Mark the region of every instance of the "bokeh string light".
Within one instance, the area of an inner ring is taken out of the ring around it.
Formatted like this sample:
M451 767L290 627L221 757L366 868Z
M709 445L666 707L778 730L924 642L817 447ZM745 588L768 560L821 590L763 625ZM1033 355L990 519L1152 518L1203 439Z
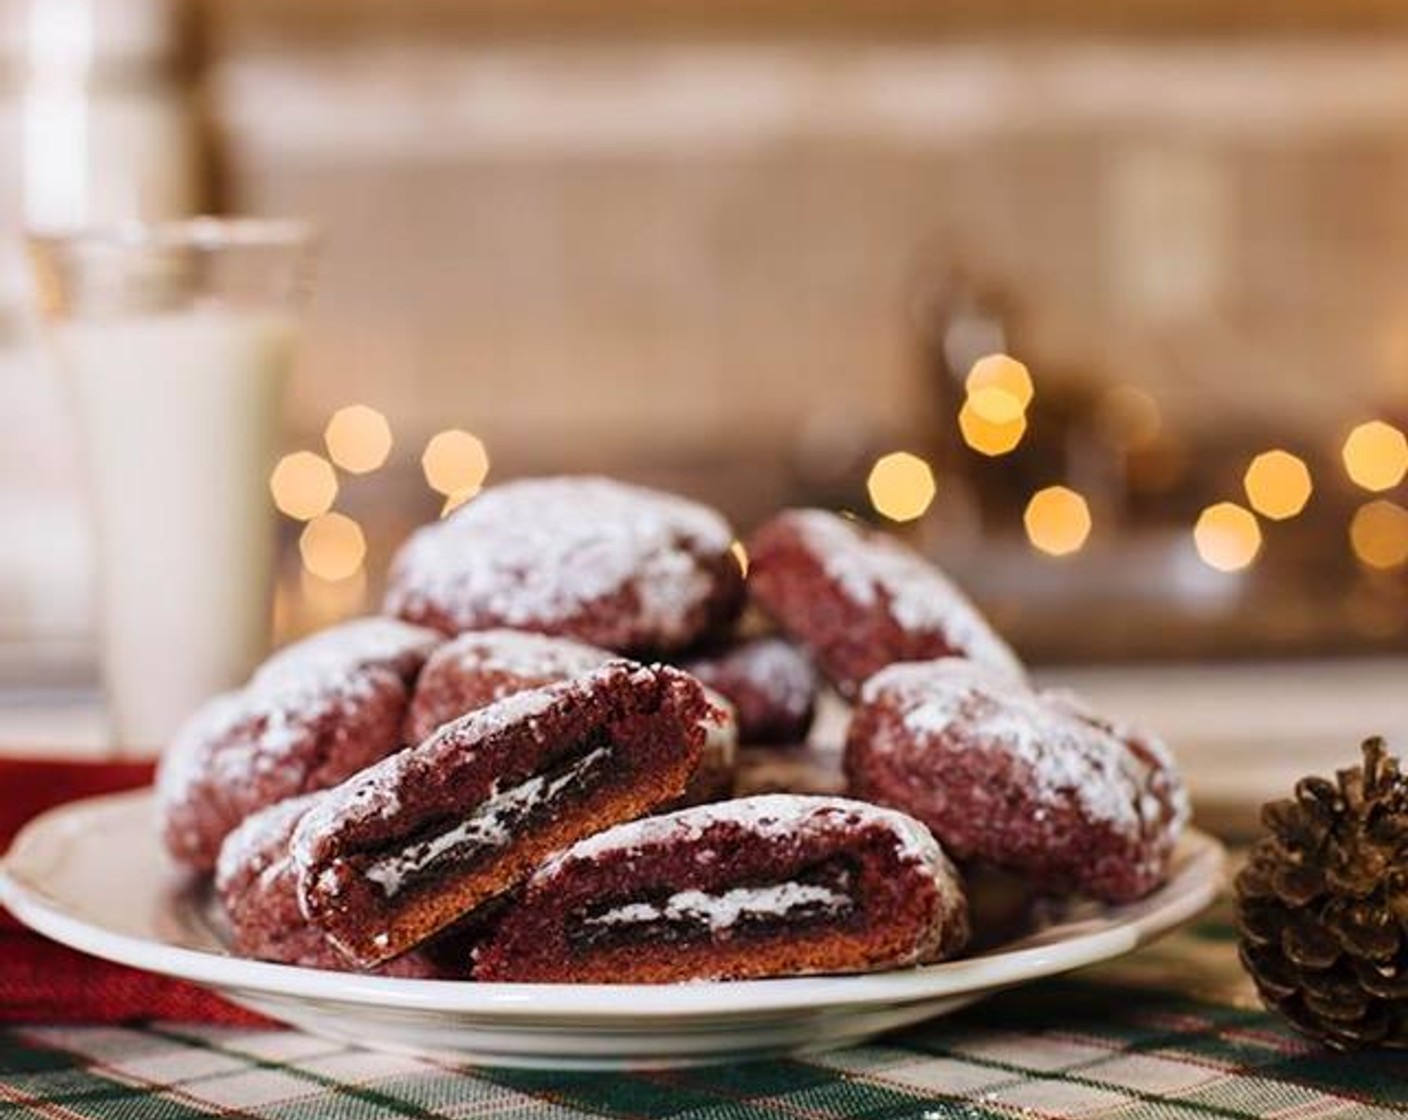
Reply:
M320 515L309 521L299 538L299 548L304 567L315 576L328 581L344 580L357 574L362 568L366 554L366 541L361 528L355 520L341 513L332 512Z
M966 404L977 417L991 424L998 425L1005 425L1024 418L1025 408L1020 398L1002 387L988 386L979 389L969 395Z
M1341 450L1341 454L1346 471L1353 482L1370 492L1381 492L1397 486L1408 473L1408 440L1400 430L1382 420L1373 420L1357 425L1347 436Z
M365 571L367 545L362 529L351 517L331 511L340 493L336 467L353 474L371 473L387 463L395 442L385 415L366 404L351 404L334 411L323 432L328 458L308 450L285 455L270 474L269 487L276 507L287 516L306 523L298 543L305 571L318 579L337 583ZM1234 502L1220 502L1203 509L1192 531L1197 555L1210 567L1228 573L1253 565L1265 545L1255 514L1277 522L1302 514L1316 486L1306 460L1282 448L1271 448L1252 457L1241 479L1250 510ZM1019 446L1029 427L1027 411L1036 394L1028 367L1005 354L991 354L975 362L964 381L966 396L957 419L964 443L988 457L1004 455ZM443 496L442 517L479 494L490 472L490 456L481 438L458 428L437 432L425 446L420 462L427 485ZM891 521L906 522L925 516L937 495L937 483L930 463L911 451L892 451L874 460L865 482L873 510ZM1082 494L1066 486L1049 486L1033 494L1023 510L1023 527L1032 548L1052 557L1071 556L1086 547L1093 525L1089 504ZM1339 450L1345 470L1353 484L1375 493L1392 489L1408 477L1408 437L1391 423L1375 418L1350 430ZM1408 567L1408 510L1384 498L1362 504L1349 524L1349 544L1358 562L1375 571ZM1128 447L1157 439L1162 426L1157 404L1143 391L1117 386L1102 398L1097 419L1109 435ZM749 562L740 541L732 549L745 573Z
M1256 559L1262 547L1262 534L1255 517L1250 511L1232 502L1220 502L1203 510L1193 530L1194 542L1199 557L1210 567L1223 572L1235 572L1250 566Z
M1399 568L1408 562L1408 511L1388 499L1376 499L1360 507L1351 520L1349 532L1351 547L1358 560L1368 567L1383 571Z
M363 474L376 470L385 464L393 448L393 437L389 422L382 413L367 405L355 404L338 409L330 418L324 432L324 440L330 459L340 468L354 474Z
M302 451L289 454L280 459L270 475L269 488L277 509L295 520L306 521L325 513L333 506L338 494L338 483L335 471L329 462L313 452Z
M965 380L965 391L970 398L977 396L982 390L997 389L1017 400L1018 411L1025 411L1034 397L1034 383L1026 365L1004 354L992 354L979 359L972 366Z
M1080 493L1067 487L1058 485L1045 488L1034 494L1026 506L1023 519L1028 538L1033 547L1051 556L1066 556L1081 551L1092 530L1092 519L1087 501Z
M992 354L979 359L971 368L965 380L965 399L958 416L959 432L967 446L983 455L994 457L1009 453L1020 444L1028 428L1026 411L1034 397L1035 389L1030 373L1022 363L1004 354Z
M1295 517L1303 511L1313 491L1313 484L1308 467L1302 459L1282 449L1274 449L1258 455L1251 461L1244 476L1243 484L1250 506L1258 513L1271 520L1285 520Z
M873 465L867 479L867 491L874 509L885 517L897 522L911 521L923 516L933 502L937 488L932 469L924 459L908 451L897 451L881 456Z
M478 437L459 429L450 429L436 434L429 440L421 457L422 470L430 488L449 498L459 498L461 504L481 488L490 470L489 456L483 443Z
M1024 414L1018 414L1016 418L1002 423L996 423L983 417L977 410L970 398L961 408L958 420L960 431L964 441L971 449L989 457L996 457L1014 450L1021 442L1027 429L1027 422Z

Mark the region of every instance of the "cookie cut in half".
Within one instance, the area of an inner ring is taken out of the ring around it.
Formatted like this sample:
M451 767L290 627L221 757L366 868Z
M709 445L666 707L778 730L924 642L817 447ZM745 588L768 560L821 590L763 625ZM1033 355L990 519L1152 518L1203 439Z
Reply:
M615 661L586 675L509 697L441 727L429 739L366 770L317 801L296 826L291 845L303 912L350 958L365 968L398 955L524 880L547 855L603 828L641 815L680 796L700 761L708 703L698 682L678 670Z
M321 929L307 921L302 913L297 888L297 876L290 857L290 841L297 824L323 793L316 793L282 801L247 818L223 843L215 871L215 890L226 915L234 951L243 956L306 967L339 971L361 971L329 942ZM473 944L468 937L441 935L440 939L390 960L375 969L376 974L406 978L464 978L467 968L463 961Z
M568 639L521 631L496 629L465 633L441 646L427 663L416 688L407 718L406 739L410 743L420 742L440 726L511 695L580 675L620 658L615 654ZM737 722L731 704L705 687L710 706L705 715L706 735L700 764L680 804L695 804L728 796L732 790L737 750Z
M968 937L967 906L957 875L926 827L902 813L846 799L773 795L717 803L624 824L580 842L543 865L477 955L475 978L495 981L649 983L875 971L942 959L959 951Z

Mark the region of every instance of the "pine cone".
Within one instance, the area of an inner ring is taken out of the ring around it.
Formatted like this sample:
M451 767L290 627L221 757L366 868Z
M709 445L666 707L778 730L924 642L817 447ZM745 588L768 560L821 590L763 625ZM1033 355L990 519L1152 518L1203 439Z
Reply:
M1271 802L1262 809L1262 822L1271 834L1256 843L1235 882L1235 920L1242 959L1267 1007L1284 1015L1295 1028L1338 1049L1374 1046L1408 1048L1408 781L1380 738L1363 743L1363 766L1340 771L1335 782L1312 776L1298 782L1294 799Z

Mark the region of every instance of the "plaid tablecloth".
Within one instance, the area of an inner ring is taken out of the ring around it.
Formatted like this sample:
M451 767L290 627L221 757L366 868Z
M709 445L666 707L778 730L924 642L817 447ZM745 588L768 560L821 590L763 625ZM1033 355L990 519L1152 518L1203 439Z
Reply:
M301 1120L377 1117L614 1117L692 1120L791 1120L1026 1117L1289 1118L1408 1116L1408 1056L1331 1054L1290 1033L1260 1009L1237 964L1225 908L1135 955L1061 979L1016 989L959 1014L887 1037L876 1044L792 1060L680 1071L598 1075L477 1068L369 1052L264 1025L199 989L84 958L19 930L0 910L0 1025L0 1080L0 1119L30 1115L54 1118L190 1118L216 1116ZM150 768L0 761L0 850L19 823L50 804L147 782Z
M154 1022L102 1027L17 1026L0 1032L0 1115L95 1118L236 1116L293 1120L371 1117L614 1117L707 1120L881 1118L1091 1117L1205 1120L1210 1117L1408 1117L1408 1056L1330 1054L1284 1029L1258 1008L1237 967L1225 915L1218 914L1123 961L1007 993L959 1014L890 1036L875 1044L800 1059L680 1071L590 1074L476 1068L358 1050L291 1031Z

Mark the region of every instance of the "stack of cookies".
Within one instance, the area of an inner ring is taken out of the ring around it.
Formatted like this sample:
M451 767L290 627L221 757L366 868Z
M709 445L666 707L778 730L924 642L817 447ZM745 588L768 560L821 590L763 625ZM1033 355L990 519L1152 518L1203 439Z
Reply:
M582 982L655 982L871 971L939 961L962 951L971 934L965 875L996 866L1040 892L1126 902L1163 881L1188 807L1169 753L1151 736L1098 717L1070 696L1033 689L1019 660L943 573L894 539L822 510L786 510L759 527L743 551L720 514L682 498L599 478L552 478L503 484L408 539L392 566L383 615L345 623L277 652L240 691L214 700L190 719L165 754L157 777L162 830L171 857L197 873L213 873L237 953L283 963L421 978ZM828 687L851 708L844 750L846 798L789 792L734 798L736 757L763 744L805 744L819 694Z

